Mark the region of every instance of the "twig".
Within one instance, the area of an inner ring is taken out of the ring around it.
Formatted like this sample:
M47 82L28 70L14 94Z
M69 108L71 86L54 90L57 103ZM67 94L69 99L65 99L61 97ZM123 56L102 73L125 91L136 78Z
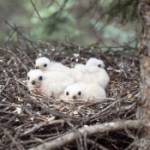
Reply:
M36 131L42 127L45 126L57 124L63 124L64 122L64 120L60 119L61 120L47 121L40 123L32 128L28 130L21 135L21 137L24 136L28 135L35 132Z
M9 114L19 116L27 117L27 115L15 113L15 112L6 111L0 110L0 113L7 114Z
M88 136L90 136L97 133L100 133L112 131L124 129L124 127L129 128L137 128L141 125L143 125L141 120L126 120L128 121L111 122L109 123L99 124L91 126L78 129L78 131L81 135L83 137L86 132ZM45 143L33 148L28 149L31 150L42 150L40 149L49 150L49 149L51 150L59 147L69 143L76 139L77 138L77 134L74 132L70 132L72 133L68 133L56 139Z
M0 95L2 93L4 89L8 86L9 82L11 79L8 79L4 87L0 90Z
M109 105L101 111L97 113L92 116L88 117L83 118L85 119L82 118L83 121L86 122L92 119L97 118L98 118L98 117L101 113L105 111L116 104L116 102L117 104L119 100L118 100L116 101L115 101L111 104Z
M99 144L92 140L88 139L87 138L87 143L88 143L100 149L105 150L110 150L105 147Z
M12 144L14 144L17 147L18 150L21 150L21 149L17 141L15 141L15 139L5 129L4 132L10 139L12 141ZM12 146L14 146L12 145Z
M58 1L59 0L55 0L55 1L60 8L60 5Z
M32 0L30 0L30 1L32 5L39 17L42 22L43 22L43 21L38 11L35 6L35 5Z

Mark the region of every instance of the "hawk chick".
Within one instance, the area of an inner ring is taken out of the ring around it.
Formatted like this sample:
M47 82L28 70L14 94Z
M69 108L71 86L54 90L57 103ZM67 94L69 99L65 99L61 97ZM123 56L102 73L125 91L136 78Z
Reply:
M87 72L86 68L84 64L77 64L73 67L76 69L84 73L88 73Z
M41 88L43 93L48 97L54 96L52 97L56 98L60 98L58 97L63 93L65 88L71 84L75 83L74 82L74 79L67 75L68 74L63 73L63 74L60 72L51 71L47 73L44 80L43 80Z
M68 101L69 100L79 100L81 99L85 101L92 100L96 101L100 101L104 99L105 97L106 99L106 94L105 90L98 85L96 84L91 84L79 83L75 83L73 84L68 86L65 90L64 95L64 99Z
M27 79L28 81L27 86L29 90L35 89L36 88L40 88L42 84L43 76L43 72L42 71L38 69L33 69L35 70L30 70L27 75Z
M95 58L90 58L87 62L85 66L86 66L86 69L89 74L91 78L93 83L97 83L99 85L103 88L105 89L107 86L110 80L109 76L105 69L104 68L105 66L103 61L101 60L99 60Z
M43 71L59 71L59 72L68 70L69 68L60 63L52 61L49 61L51 60L45 57L39 57L41 58L37 58L35 62L35 65L36 69L39 69Z

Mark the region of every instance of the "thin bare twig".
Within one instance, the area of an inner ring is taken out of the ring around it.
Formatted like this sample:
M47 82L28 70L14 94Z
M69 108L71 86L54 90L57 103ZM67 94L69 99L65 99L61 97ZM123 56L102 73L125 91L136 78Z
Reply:
M38 11L35 6L35 5L32 0L30 0L30 1L32 5L39 17L41 21L42 23L43 21Z
M9 137L12 142L17 148L18 150L22 150L19 145L17 141L15 141L15 139L5 130L4 129L4 133Z
M25 136L30 134L36 131L42 127L50 125L59 124L64 124L64 120L60 119L61 120L47 121L40 123L32 128L23 133L21 136Z
M109 149L99 144L92 140L88 139L87 138L87 143L88 143L94 146L99 148L100 149L105 150L109 150Z

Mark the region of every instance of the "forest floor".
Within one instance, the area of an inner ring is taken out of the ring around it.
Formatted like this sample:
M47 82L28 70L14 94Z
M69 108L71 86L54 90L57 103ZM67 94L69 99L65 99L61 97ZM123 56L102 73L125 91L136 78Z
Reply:
M51 43L42 42L38 45L33 45L28 41L32 46L32 52L27 43L20 46L16 45L0 48L5 54L0 59L0 135L0 150L26 150L37 146L45 142L54 141L58 138L73 132L77 135L75 139L61 146L61 148L56 145L54 149L67 150L74 150L78 149L87 150L97 149L108 150L124 150L130 145L136 136L137 130L135 129L126 129L93 134L90 136L85 135L81 136L77 129L88 127L93 125L118 121L123 120L132 120L136 118L136 113L139 91L139 79L140 75L139 66L139 59L136 53L136 49L123 47L118 51L112 51L111 47L106 48L106 52L102 51L100 45L97 44L86 47L81 47L67 43L57 43L54 45L49 44ZM77 63L84 63L91 57L101 58L105 63L109 75L111 80L107 88L107 99L99 103L85 102L73 102L67 103L59 100L49 99L41 95L31 94L28 91L26 85L27 72L32 68L34 68L34 60L39 56L46 56L56 61L61 62L65 65L71 67Z

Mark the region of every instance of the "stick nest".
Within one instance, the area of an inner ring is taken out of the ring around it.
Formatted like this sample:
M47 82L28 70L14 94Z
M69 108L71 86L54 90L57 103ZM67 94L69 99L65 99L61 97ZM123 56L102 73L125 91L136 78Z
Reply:
M0 150L11 150L9 149L18 150L25 150L36 146L43 143L43 142L52 140L72 131L76 131L76 129L100 123L122 120L135 119L135 113L137 108L137 104L139 91L139 60L135 53L135 51L130 49L122 48L123 50L115 52L110 48L103 52L98 44L87 47L79 47L75 45L60 43L53 46L47 42L34 46L34 50L31 51L26 48L14 47L1 48L5 53L4 57L0 57L0 97L1 101L0 106ZM93 57L100 58L104 61L111 80L107 88L107 99L101 102L97 103L77 101L68 103L61 101L48 98L37 94L29 93L26 86L26 80L27 72L32 68L34 68L34 61L39 55L43 55L62 63L67 66L71 67L77 63L85 63L88 58ZM84 138L80 137L75 141L57 149L71 150L78 149L100 149L122 150L128 147L132 143L133 139L129 134L133 136L137 133L135 130L126 131L123 130L119 131L99 134L99 132L93 136Z

